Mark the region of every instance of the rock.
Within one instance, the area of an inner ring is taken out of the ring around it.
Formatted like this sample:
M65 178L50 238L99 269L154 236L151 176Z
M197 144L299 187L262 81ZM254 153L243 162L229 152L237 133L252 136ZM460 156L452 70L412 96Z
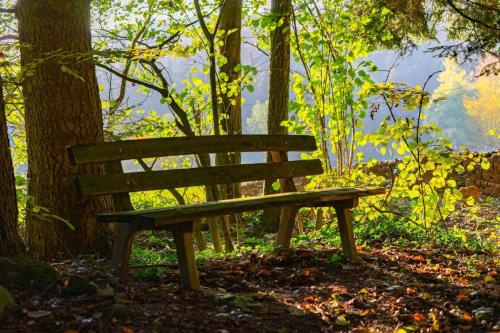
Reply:
M77 275L73 275L64 280L64 285L60 291L60 295L65 298L81 296L91 295L95 293L98 289L96 285L91 281L81 276Z
M130 312L130 307L126 305L117 303L118 304L113 304L108 310L108 317L113 318L119 319L123 319L127 317Z
M28 318L34 319L38 319L50 316L52 315L52 312L47 310L37 310L33 311L28 311L26 314Z
M0 318L2 317L5 309L9 304L14 304L14 300L12 295L7 289L0 285Z
M8 288L21 290L33 287L43 287L55 282L57 278L57 273L51 265L34 259L22 256L16 256L12 257L0 257L0 270L3 274L0 274L0 283Z

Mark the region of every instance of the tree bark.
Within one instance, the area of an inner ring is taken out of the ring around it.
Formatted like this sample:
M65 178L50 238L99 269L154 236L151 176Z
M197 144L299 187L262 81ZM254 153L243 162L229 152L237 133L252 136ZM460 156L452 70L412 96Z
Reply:
M291 0L272 0L271 9L271 15L274 19L277 25L275 30L271 32L270 72L269 87L269 97L267 133L271 135L282 134L287 134L286 127L281 126L281 122L287 120L288 116L289 90L290 54L290 18L292 5ZM266 209L264 212L264 225L267 232L276 232L279 226L280 210L275 208L273 209ZM272 193L272 181L266 181L264 188L265 194ZM271 156L269 153L266 160L271 162ZM283 20L281 25L277 26L279 21Z
M94 252L106 253L109 247L109 231L107 225L96 225L95 214L110 208L110 201L103 197L83 198L76 195L72 185L72 179L76 174L95 173L101 171L97 165L71 166L66 151L67 146L85 143L103 142L102 115L94 65L90 61L76 58L91 51L90 16L90 0L19 0L16 9L19 25L19 36L21 44L21 61L24 68L33 72L23 80L23 92L25 100L25 116L28 150L28 192L34 203L28 211L28 249L35 257L52 258L61 253L65 256ZM67 220L75 227L74 231L54 216ZM33 210L36 205L47 208L49 212Z
M242 0L226 0L222 7L220 15L220 28L223 32L223 45L220 51L222 56L224 56L228 61L219 69L228 76L227 84L232 85L240 79L240 71L235 71L235 69L241 62L241 30ZM222 121L221 120L222 129L229 135L237 135L242 134L241 101L241 86L238 84L235 94L229 98L227 94L222 95L221 115Z
M221 83L226 86L228 92L236 84L237 86L231 97L226 93L222 93L222 100L220 112L221 126L223 131L228 135L242 135L241 94L241 86L239 82L241 72L234 69L241 63L241 32L242 0L227 0L223 2L220 14L220 28L222 31L222 38L223 44L220 50L221 55L226 58L227 62L221 66L220 71L225 74ZM222 195L226 198L237 198L241 196L240 183L232 184L222 185ZM241 153L228 153L226 157L219 156L218 160L223 162L223 164L241 164ZM238 225L239 214L232 214L225 218L226 228L230 229L230 225Z
M6 106L3 91L3 82L0 76L0 192L1 196L0 201L0 256L11 256L20 253L24 251L24 245L18 233L18 212L14 173L9 143L6 115Z
M220 51L227 61L220 69L221 73L225 73L228 78L227 82L222 82L229 87L238 84L234 95L229 97L227 94L222 94L222 100L220 113L221 115L221 126L224 132L228 135L242 135L242 122L241 87L238 81L240 78L240 71L235 71L236 67L241 64L241 32L242 4L242 0L226 0L223 4L220 14L220 28L223 32L223 45ZM229 164L241 164L241 153L231 153L229 156ZM230 190L227 197L232 198L239 197L240 193L239 184L235 184Z

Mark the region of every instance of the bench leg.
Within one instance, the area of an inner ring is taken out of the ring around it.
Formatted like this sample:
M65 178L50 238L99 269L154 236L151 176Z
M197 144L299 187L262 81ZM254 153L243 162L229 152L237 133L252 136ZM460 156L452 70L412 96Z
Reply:
M182 286L187 289L195 290L200 289L200 285L198 273L195 260L193 244L193 224L192 220L187 222L179 223L169 226L169 228L173 234L175 243L181 277Z
M351 210L356 204L356 200L347 200L335 203L334 206L337 216L339 229L342 245L343 253L345 257L353 262L360 262L361 260L357 252L355 242L352 223L352 217Z
M278 248L284 249L288 249L290 246L290 241L292 236L293 228L295 223L297 212L298 214L299 207L291 206L293 207L282 207L281 212L280 221L277 239L276 244Z
M132 224L119 224L116 229L114 243L113 247L112 262L112 266L115 272L119 273L120 277L127 277L129 270L129 260L131 253L132 243L134 234L139 230Z

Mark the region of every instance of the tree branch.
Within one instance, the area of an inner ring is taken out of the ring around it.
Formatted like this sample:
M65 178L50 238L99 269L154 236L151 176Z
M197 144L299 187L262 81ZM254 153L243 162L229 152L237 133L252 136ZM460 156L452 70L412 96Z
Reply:
M166 89L162 88L146 82L135 79L131 77L125 75L112 68L101 63L96 62L95 65L102 68L119 77L133 83L138 84L155 91L163 95L166 93L168 93Z
M490 29L500 31L500 29L498 27L492 26L486 23L472 17L463 11L454 3L453 4L453 0L446 0L446 4L447 2L451 8L460 15L468 20L484 26Z
M16 13L16 9L14 8L0 8L0 13L3 14L14 14Z
M18 36L10 34L5 35L1 36L0 37L0 41L9 40L18 40L19 38Z

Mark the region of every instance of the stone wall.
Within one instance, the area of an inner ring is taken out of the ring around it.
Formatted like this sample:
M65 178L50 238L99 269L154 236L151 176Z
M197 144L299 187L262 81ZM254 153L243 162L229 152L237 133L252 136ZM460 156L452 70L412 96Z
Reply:
M461 186L475 186L480 190L481 194L498 198L500 197L500 150L495 152L485 153L479 154L482 157L486 157L490 162L490 168L487 170L483 170L478 164L473 171L467 171L463 174L457 176L457 183ZM466 169L469 162L464 161L462 164Z
M487 158L490 162L490 168L487 170L483 170L478 163L472 171L467 171L467 167L471 160L468 155L464 155L462 165L466 171L461 174L457 174L453 176L457 182L458 188L472 186L477 187L482 195L500 198L500 151L495 151L486 153L473 153L473 156L477 158L478 156ZM397 166L398 160L393 161L379 162L369 170L378 175L391 179L391 174ZM249 182L242 184L242 193L246 195L255 195L263 193L263 181ZM296 179L297 188L301 190L306 182L304 178Z
M492 151L494 152L481 153L473 152L473 157L469 158L470 151L462 156L462 165L466 171L461 174L456 174L453 176L457 182L458 188L472 186L477 187L482 195L500 198L500 151ZM379 162L369 170L378 175L391 179L391 174L397 166L398 162L397 160L393 161ZM483 170L479 162L472 171L468 171L467 167L472 159L477 157L489 159L490 167L488 170Z

